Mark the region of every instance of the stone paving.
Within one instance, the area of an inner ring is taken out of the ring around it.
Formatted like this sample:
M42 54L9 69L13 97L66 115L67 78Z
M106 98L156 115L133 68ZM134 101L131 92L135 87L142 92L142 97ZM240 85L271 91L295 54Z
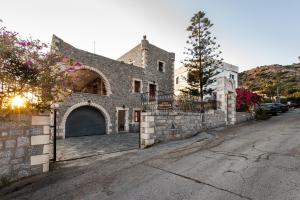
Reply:
M57 160L67 160L74 159L91 156L123 151L128 150L135 149L139 147L138 141L139 139L139 133L122 133L120 134L100 135L92 136L74 137L62 139L57 140Z

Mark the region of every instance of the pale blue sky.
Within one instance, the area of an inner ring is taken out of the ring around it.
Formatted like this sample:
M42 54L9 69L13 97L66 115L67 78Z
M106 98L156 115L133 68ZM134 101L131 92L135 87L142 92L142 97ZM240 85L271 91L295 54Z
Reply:
M4 22L0 24L18 32L23 36L32 36L46 42L50 43L52 34L55 34L76 47L93 52L93 41L96 40L96 53L111 58L117 58L140 42L145 33L150 42L162 48L176 53L176 67L180 67L187 36L186 29L193 14L199 10L204 10L214 24L213 33L217 38L223 52L222 56L226 62L239 66L241 71L255 66L269 64L289 64L297 62L300 55L300 0L83 0L25 0L0 0L0 17Z

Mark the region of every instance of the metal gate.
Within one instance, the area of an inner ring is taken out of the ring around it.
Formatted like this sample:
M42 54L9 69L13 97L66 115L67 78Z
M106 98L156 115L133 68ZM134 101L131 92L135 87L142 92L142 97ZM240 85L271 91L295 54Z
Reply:
M86 136L93 135L102 135L106 134L106 126L105 119L101 112L95 108L90 106L84 106L78 108L71 112L71 113L68 117L66 123L65 136L68 137Z

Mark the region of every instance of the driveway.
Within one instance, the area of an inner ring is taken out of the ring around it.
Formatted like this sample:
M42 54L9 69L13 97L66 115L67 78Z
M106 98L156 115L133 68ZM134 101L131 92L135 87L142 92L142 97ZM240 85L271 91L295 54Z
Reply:
M139 148L139 133L121 133L119 134L101 135L87 136L77 137L73 137L62 139L57 140L57 160L68 160L104 154L129 150Z
M246 199L251 200L295 200L300 199L300 110L295 110L265 121L247 123L224 129L216 129L186 140L157 145L149 149L132 152L108 159L100 156L60 163L54 171L42 176L33 177L17 183L0 191L4 195L1 199L28 199L32 200L39 199L89 199L134 200L238 200Z

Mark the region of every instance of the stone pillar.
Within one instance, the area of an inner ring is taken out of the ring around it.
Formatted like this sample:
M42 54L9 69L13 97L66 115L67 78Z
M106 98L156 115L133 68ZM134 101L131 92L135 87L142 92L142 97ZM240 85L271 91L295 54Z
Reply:
M42 127L42 131L39 134L31 136L31 144L32 152L33 152L30 158L30 165L34 168L41 168L43 173L49 171L50 149L50 119L49 115L39 115L37 116L32 116L32 120L31 125L33 126L37 126Z
M141 134L140 140L141 148L145 148L153 145L155 141L154 140L155 135L155 131L154 114L153 116L151 112L143 112L142 111L141 116L140 134Z
M232 125L236 123L236 95L235 86L234 81L225 77L218 77L217 80L217 86L216 90L217 94L217 102L218 100L220 104L219 109L221 109L225 114L225 121L226 125Z

